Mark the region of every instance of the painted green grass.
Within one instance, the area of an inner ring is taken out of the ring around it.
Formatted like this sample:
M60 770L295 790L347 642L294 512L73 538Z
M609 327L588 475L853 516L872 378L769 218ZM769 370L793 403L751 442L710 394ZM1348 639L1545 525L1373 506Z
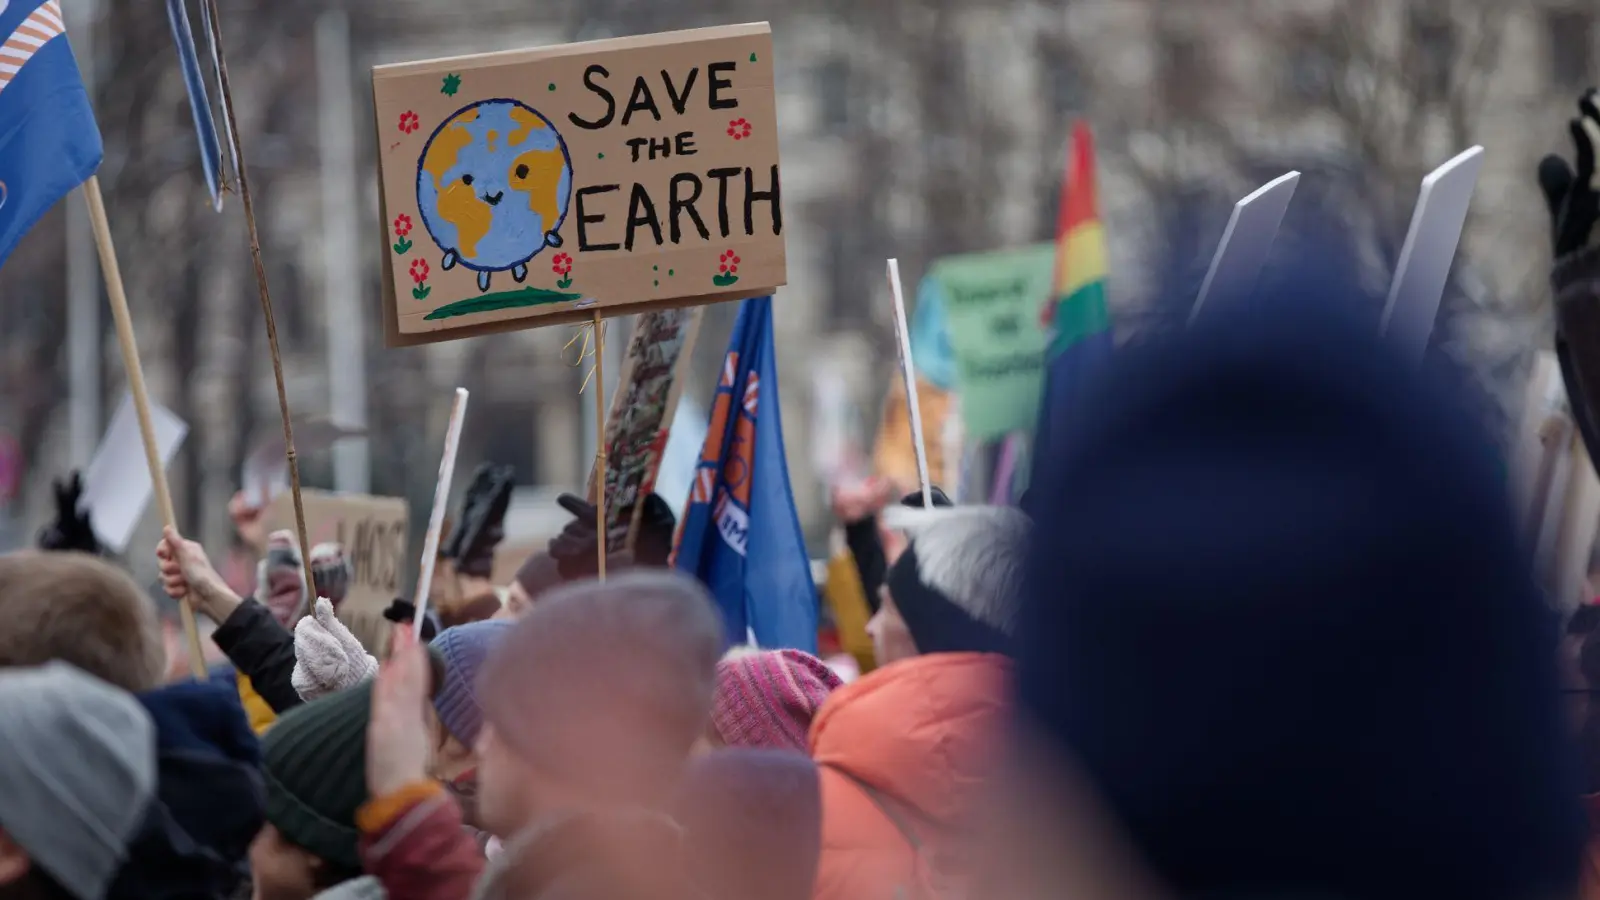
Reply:
M514 290L491 293L454 302L436 309L425 316L425 320L438 320L479 313L573 301L581 298L581 294L555 291L529 286Z

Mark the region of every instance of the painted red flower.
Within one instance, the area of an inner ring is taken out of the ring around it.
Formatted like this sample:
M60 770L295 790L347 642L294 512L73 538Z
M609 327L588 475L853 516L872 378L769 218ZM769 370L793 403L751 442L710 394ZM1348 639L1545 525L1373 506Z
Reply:
M410 134L416 131L420 126L420 119L414 112L409 110L402 113L399 120L399 129L406 134Z
M728 135L737 141L750 137L752 133L752 126L747 120L741 117L730 121L727 131Z
M571 272L573 261L569 254L565 253L558 253L552 259L552 270L555 274L562 275L566 275Z
M404 237L408 235L413 227L412 219L407 215L401 214L394 219L393 227L395 234L399 237Z
M417 259L410 264L410 275L416 284L421 284L428 279L430 272L428 264L425 260Z
M720 271L724 273L737 273L738 269L738 265L741 261L734 251L730 249L719 256L719 262Z

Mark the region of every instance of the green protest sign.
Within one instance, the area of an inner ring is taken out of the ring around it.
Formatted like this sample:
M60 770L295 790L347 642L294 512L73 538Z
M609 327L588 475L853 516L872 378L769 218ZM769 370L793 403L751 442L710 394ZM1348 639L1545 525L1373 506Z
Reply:
M967 436L976 441L994 440L1013 432L1032 432L1036 425L1041 397L1047 336L1040 323L1040 308L1049 299L1056 250L1054 244L1039 244L1028 248L946 257L935 262L926 277L943 297L946 327L955 358L961 412Z

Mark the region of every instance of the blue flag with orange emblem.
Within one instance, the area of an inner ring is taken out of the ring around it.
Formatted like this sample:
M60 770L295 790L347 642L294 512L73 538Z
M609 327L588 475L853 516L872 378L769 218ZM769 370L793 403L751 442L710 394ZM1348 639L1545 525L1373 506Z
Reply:
M675 566L708 585L723 614L731 643L744 643L750 633L759 647L816 652L818 600L787 472L774 355L771 296L743 300L723 365L708 430L675 547Z
M97 170L103 155L101 139L81 76L67 40L58 0L0 0L0 267L24 235L48 209Z

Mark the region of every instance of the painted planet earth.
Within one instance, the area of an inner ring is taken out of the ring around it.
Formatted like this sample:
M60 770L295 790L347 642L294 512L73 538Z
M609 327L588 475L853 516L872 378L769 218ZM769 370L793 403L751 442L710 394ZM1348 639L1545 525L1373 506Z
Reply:
M526 263L546 246L560 246L558 231L567 213L572 179L570 160L564 142L549 120L533 109L514 100L486 100L466 106L445 120L429 139L419 159L417 197L423 225L444 253L441 266L448 269L459 263L477 272L480 291L488 290L490 272L510 270L519 283L526 277Z

